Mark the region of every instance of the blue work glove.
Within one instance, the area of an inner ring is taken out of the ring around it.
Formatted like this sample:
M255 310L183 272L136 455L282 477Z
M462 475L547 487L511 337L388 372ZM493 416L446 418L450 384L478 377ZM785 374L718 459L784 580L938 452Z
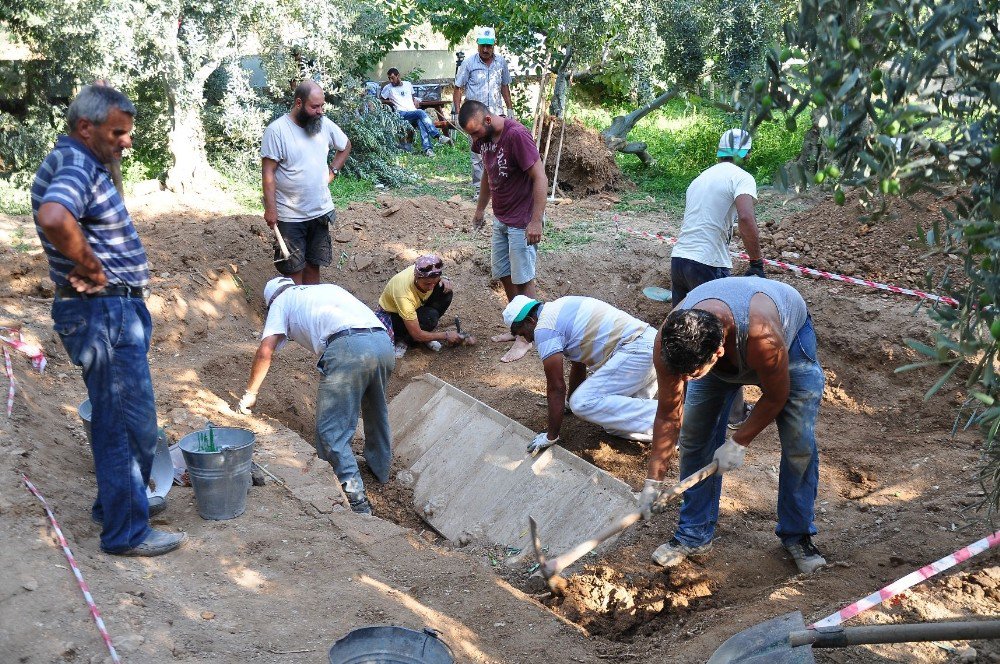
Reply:
M718 472L723 473L732 470L737 469L743 465L747 449L746 447L737 443L730 436L725 444L718 448L715 453L713 459L718 462Z
M762 278L766 278L764 270L764 264L762 259L748 261L750 262L749 266L743 276L754 276Z
M548 432L540 432L527 447L526 451L533 457L560 441L560 436L553 440L548 439Z

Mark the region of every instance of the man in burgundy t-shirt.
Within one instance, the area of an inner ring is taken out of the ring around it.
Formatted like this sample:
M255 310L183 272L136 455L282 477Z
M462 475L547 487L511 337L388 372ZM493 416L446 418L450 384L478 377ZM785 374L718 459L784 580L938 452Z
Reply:
M491 250L492 276L501 281L509 301L519 294L535 298L535 269L537 245L542 239L543 218L548 184L538 151L530 132L515 120L491 114L485 105L470 99L462 105L459 117L460 125L473 141L472 152L482 155L487 186L481 186L473 223L476 229L483 227L486 206L491 200L495 219L492 230ZM522 358L532 345L522 337L505 334L493 337L494 341L515 341L514 346L500 359L509 362Z

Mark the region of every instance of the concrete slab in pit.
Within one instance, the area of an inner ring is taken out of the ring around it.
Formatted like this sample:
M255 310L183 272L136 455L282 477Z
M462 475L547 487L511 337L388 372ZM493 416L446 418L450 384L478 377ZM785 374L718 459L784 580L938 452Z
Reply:
M527 516L532 515L539 524L542 542L552 555L559 554L598 532L636 508L631 488L620 480L556 445L533 459L524 450L536 433L429 373L414 379L389 405L396 458L413 473L415 507L431 527L455 542L465 537L483 539L521 550L519 557L532 554Z

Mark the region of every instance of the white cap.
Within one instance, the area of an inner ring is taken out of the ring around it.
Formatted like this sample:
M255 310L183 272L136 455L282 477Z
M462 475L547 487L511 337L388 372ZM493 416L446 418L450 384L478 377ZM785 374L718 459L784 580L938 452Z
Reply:
M275 277L267 282L263 290L263 295L266 305L270 306L273 298L280 287L286 284L290 285L294 285L294 282L291 278L282 276L283 277Z
M535 305L539 304L539 301L524 295L517 295L505 308L502 315L505 324L508 328L524 319Z
M495 29L492 27L481 27L476 29L476 36L477 44L482 45L484 44L489 45L494 45L496 40Z
M717 157L733 157L738 156L741 158L746 157L752 146L752 139L749 133L739 128L734 128L728 130L722 134L718 146Z

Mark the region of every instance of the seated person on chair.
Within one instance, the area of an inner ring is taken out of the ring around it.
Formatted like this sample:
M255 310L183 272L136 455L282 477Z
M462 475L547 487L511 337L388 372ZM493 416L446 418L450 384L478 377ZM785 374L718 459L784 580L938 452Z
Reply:
M420 132L423 150L429 157L434 155L432 147L433 140L437 139L443 144L448 144L452 142L450 138L442 134L435 126L427 112L416 107L421 100L413 97L413 87L410 82L401 80L398 69L390 68L387 73L389 82L382 88L380 96L386 104L394 108L399 114L401 118L411 123Z

